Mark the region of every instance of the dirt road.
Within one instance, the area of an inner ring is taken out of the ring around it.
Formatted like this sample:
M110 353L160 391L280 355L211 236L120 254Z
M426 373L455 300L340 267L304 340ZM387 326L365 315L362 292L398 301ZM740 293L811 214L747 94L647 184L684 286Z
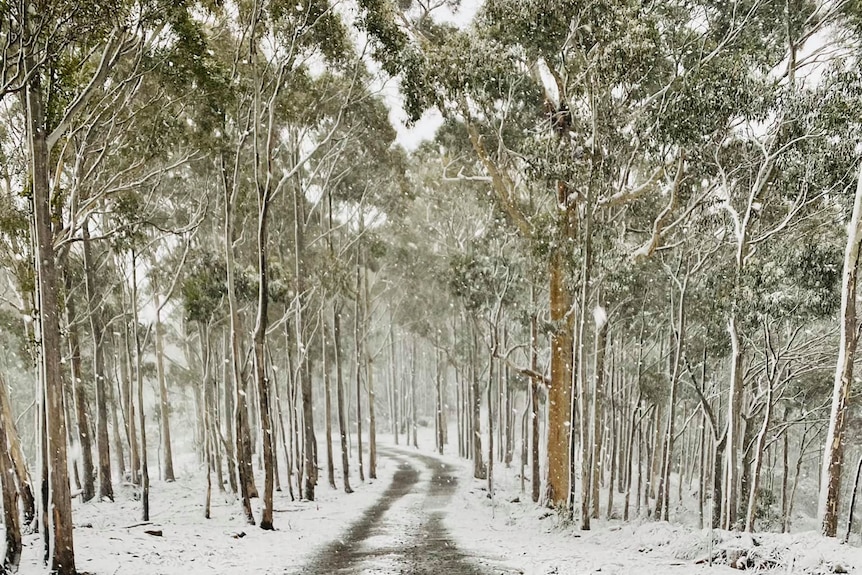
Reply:
M399 463L391 483L378 502L336 540L322 549L310 563L293 572L297 575L347 574L378 575L402 574L413 575L476 575L509 574L513 572L489 567L488 561L477 558L468 558L459 550L441 522L456 489L457 479L453 470L445 463L435 458L419 454L388 450L381 453Z

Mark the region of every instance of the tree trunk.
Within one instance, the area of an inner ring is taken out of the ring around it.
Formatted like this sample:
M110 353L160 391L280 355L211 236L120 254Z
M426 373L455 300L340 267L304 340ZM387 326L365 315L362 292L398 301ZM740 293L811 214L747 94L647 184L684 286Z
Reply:
M369 348L368 338L371 325L370 293L368 279L368 268L365 264L366 255L363 250L363 289L364 293L363 308L363 315L366 334L363 340L363 345L365 360L366 382L369 422L369 465L368 470L370 479L377 479L376 423L373 360ZM360 220L360 230L365 228Z
M679 373L684 343L685 317L685 299L688 279L687 275L680 286L679 303L677 314L677 320L675 346L670 382L670 392L667 418L667 430L665 438L663 469L660 480L659 495L657 501L657 508L656 519L669 520L669 501L670 479L673 458L675 433L675 409L677 400ZM657 511L661 511L661 517Z
M389 343L390 351L390 369L391 391L391 422L393 437L395 445L399 445L399 431L398 427L399 415L399 405L400 399L398 389L396 349L393 330L394 320L392 313L390 309Z
M129 448L130 481L135 485L140 485L140 464L137 433L136 414L132 377L132 365L129 328L126 316L127 310L123 309L124 318L122 332L121 369L124 412L127 441Z
M121 480L126 474L123 443L120 431L121 427L118 415L118 405L119 407L118 396L120 395L119 384L119 380L117 380L117 386L110 385L106 385L107 398L110 403L110 410L112 434L112 439L113 443L118 475Z
M30 476L20 443L20 437L17 430L11 408L8 387L0 375L0 412L7 449L18 486L25 526L29 526L35 518L35 500Z
M442 455L444 450L443 411L442 380L439 353L437 346L436 336L435 338L434 363L435 399L435 419L436 445L438 453Z
M846 530L843 542L848 543L852 528L854 512L859 484L862 477L862 457L860 457L857 467L851 498Z
M598 520L600 512L599 488L602 475L602 458L604 414L603 416L604 402L605 371L604 366L607 346L608 320L604 319L598 321L595 343L594 389L592 414L593 420L593 452L591 457L593 472L591 480L591 517Z
M412 430L412 443L413 447L418 449L417 434L418 423L417 425L416 400L416 345L415 338L411 338L411 352L410 375L410 382L411 386L410 397L410 427Z
M164 481L171 482L175 480L173 461L170 422L170 410L164 362L164 332L161 317L161 307L158 280L157 282L158 273L152 275L153 303L155 310L154 330L156 367L159 390L159 411L161 423L164 468L163 473Z
M0 483L2 483L2 496L4 519L6 548L1 571L5 573L13 573L17 572L22 552L22 542L18 502L18 493L14 481L15 473L10 455L10 443L7 438L7 430L13 428L14 422L9 420L10 413L0 409ZM0 374L0 385L3 389L2 394L6 396L6 383Z
M480 403L481 399L479 385L477 370L478 354L477 330L475 325L471 324L472 341L470 361L471 363L471 408L473 455L474 463L474 477L478 479L486 479L486 470L483 461L483 456L481 446L481 436Z
M227 461L227 472L230 489L232 493L238 493L237 474L237 465L235 451L235 442L233 421L234 417L234 393L230 354L230 337L229 328L223 331L223 358L222 367L224 414L224 435L223 440Z
M849 223L842 282L841 325L839 352L834 381L831 413L825 446L825 453L821 474L821 486L818 507L818 517L820 521L822 535L836 537L838 519L841 477L844 455L844 434L853 375L853 367L858 335L857 330L856 305L859 256L862 242L862 163L860 169L851 220Z
M106 375L103 344L104 327L101 309L97 305L97 292L89 232L89 221L85 221L82 228L83 242L83 257L87 303L87 310L92 338L93 358L93 369L95 382L96 416L96 438L98 458L99 498L113 500L113 493L108 426L108 394L106 388Z
M364 470L362 440L362 412L361 407L362 403L361 384L362 350L360 324L361 272L358 253L357 254L356 279L356 298L354 304L354 316L355 374L356 398L357 446L357 454L358 468L360 481L364 481Z
M767 375L767 394L763 422L757 440L757 446L755 452L754 466L749 491L749 495L745 529L748 532L754 532L754 527L755 516L757 509L757 496L764 451L766 447L767 435L771 421L773 397L773 379Z
M350 485L349 476L349 463L347 433L345 400L343 376L343 365L341 345L341 319L340 306L336 307L334 303L333 308L333 329L334 357L336 373L336 393L339 429L341 446L341 456L343 479L343 488L346 493L352 493L353 491Z
M248 525L255 523L250 501L251 496L256 495L251 460L251 448L248 421L247 392L245 382L241 372L242 357L240 352L239 339L241 330L238 304L236 300L235 275L235 228L233 212L238 195L238 186L229 184L226 162L223 154L219 156L224 196L224 220L223 245L225 257L226 279L226 287L230 320L230 359L232 367L231 373L235 395L236 460L242 507Z
M131 302L133 321L132 332L135 354L135 372L137 388L139 421L141 441L140 445L141 467L141 479L142 521L150 521L149 506L149 488L148 455L143 394L144 385L143 376L143 364L141 343L138 331L139 327L138 307L137 264L137 256L134 248L132 252L131 289Z
M539 443L540 439L539 428L539 379L534 375L530 380L530 416L531 438L531 494L533 502L539 503L541 482L540 475L540 448ZM530 318L530 367L533 374L538 373L538 324L535 309L535 288L531 286L530 294L532 312Z
M494 492L493 485L494 447L494 415L495 407L493 399L493 392L495 379L494 360L493 356L494 352L492 347L488 360L488 380L487 389L488 431L489 435L488 448L487 481L488 494L493 498ZM492 339L496 339L496 334L492 334ZM496 327L492 330L496 331Z
M72 528L71 496L67 468L66 423L63 407L63 389L61 367L61 338L59 322L60 312L51 212L51 192L49 180L49 152L43 100L42 74L36 67L33 56L29 55L25 60L25 77L29 78L25 89L26 127L30 164L36 270L41 338L40 377L46 400L46 412L48 479L50 486L51 532L52 539L51 571L61 575L72 575L76 574Z
M550 304L551 320L555 327L550 337L551 357L550 377L551 381L548 391L548 412L547 445L548 469L547 498L549 505L560 505L566 503L569 492L570 467L569 448L571 422L573 341L573 324L571 314L572 298L565 284L565 266L562 254L555 252L551 254L549 274L550 282Z
M205 519L209 519L211 515L212 478L213 460L213 450L211 429L213 424L210 407L211 403L210 393L211 363L209 328L202 320L199 324L199 336L203 368L200 385L203 396L203 408L202 412L204 424L204 430L202 436L204 452L204 460L206 468L206 486L204 512Z
M263 445L264 483L263 506L261 511L260 528L266 530L273 530L273 495L274 483L272 429L270 402L269 383L266 371L266 334L268 326L268 276L267 241L269 204L270 200L267 190L259 190L257 243L258 261L258 287L257 310L254 332L254 364L262 441Z
M80 331L76 311L75 301L72 295L72 284L70 270L66 267L64 274L66 293L65 301L66 305L66 326L70 357L70 372L77 428L77 438L81 452L82 489L81 493L82 501L87 502L95 498L95 477L92 452L91 428L83 377L82 361L80 346ZM65 254L62 259L67 259Z
M334 463L332 437L332 417L331 394L331 378L328 357L327 323L323 309L321 306L320 315L321 343L322 349L321 355L322 359L322 367L324 382L325 434L327 457L327 475L329 486L336 490L334 471Z

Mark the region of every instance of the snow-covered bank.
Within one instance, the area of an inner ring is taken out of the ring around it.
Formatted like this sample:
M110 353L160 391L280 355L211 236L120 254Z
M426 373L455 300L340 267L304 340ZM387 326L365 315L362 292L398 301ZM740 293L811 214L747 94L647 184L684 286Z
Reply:
M100 575L126 574L133 575L185 575L280 574L301 563L321 546L332 540L376 501L389 483L397 464L388 458L381 457L378 463L378 480L361 482L352 476L353 495L331 489L322 470L314 502L291 502L286 489L274 495L274 520L276 531L265 531L245 523L238 503L233 496L213 489L211 519L205 519L203 513L206 477L195 462L185 462L176 482L170 483L154 480L151 487L151 523L141 524L141 504L133 498L131 487L116 488L117 502L93 502L82 504L76 499L74 509L76 563L79 572ZM20 573L27 575L44 574L45 570L41 563L41 537L35 534L26 536ZM257 518L259 502L256 498L252 503ZM257 477L258 488L263 489L262 477ZM146 534L149 530L162 535Z
M689 574L734 574L740 569L755 569L759 572L814 574L862 572L862 548L842 544L812 532L789 534L765 533L752 535L725 531L699 530L684 526L640 519L630 522L594 520L591 531L585 532L562 521L556 513L533 504L530 499L528 482L527 493L522 493L514 469L495 467L495 497L489 498L485 481L472 479L472 464L451 456L443 457L462 471L459 488L444 523L462 550L493 571L494 567L518 570L527 575L631 574L636 575Z

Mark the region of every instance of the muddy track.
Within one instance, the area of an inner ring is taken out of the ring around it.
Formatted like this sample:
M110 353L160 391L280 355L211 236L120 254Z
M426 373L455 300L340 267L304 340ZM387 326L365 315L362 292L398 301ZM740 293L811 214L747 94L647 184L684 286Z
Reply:
M294 573L298 575L347 574L379 575L398 574L423 575L488 575L500 571L486 572L466 557L455 545L442 523L444 510L457 486L457 479L448 465L433 457L399 451L381 450L382 454L398 462L398 467L389 486L379 500L337 540L324 547L312 561ZM431 475L427 484L419 484L420 474L415 464L425 466Z

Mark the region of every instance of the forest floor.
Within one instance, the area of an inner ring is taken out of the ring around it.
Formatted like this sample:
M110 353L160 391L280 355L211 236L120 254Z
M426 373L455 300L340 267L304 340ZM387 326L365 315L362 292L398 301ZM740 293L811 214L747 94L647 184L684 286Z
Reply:
M822 538L814 533L744 535L639 519L631 522L596 521L587 533L529 501L529 493L522 493L516 468L496 467L494 496L489 498L486 482L472 479L472 464L453 456L430 454L429 450L395 446L381 437L377 480L358 481L352 472L353 495L329 488L322 469L315 502L291 501L287 491L275 493L275 531L263 531L245 523L235 498L214 488L211 520L202 517L206 478L194 456L180 461L177 482L153 481L151 493L152 521L144 525L140 520L140 503L129 485L118 487L116 502L75 503L75 540L78 571L101 575L132 574L172 575L271 574L308 575L345 574L481 575L682 574L720 574L737 572L729 566L783 574L862 573L862 548ZM27 535L20 573L30 575L46 572L40 561L41 538L38 534Z

